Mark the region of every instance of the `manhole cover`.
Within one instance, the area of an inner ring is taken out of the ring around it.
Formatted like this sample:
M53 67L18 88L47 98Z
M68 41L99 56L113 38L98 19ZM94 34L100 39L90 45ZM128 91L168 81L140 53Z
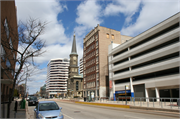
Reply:
M80 113L80 111L74 111L74 113Z

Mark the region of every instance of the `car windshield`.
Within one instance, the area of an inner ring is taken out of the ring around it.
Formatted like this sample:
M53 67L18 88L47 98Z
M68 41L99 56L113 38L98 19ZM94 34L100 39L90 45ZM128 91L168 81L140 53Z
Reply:
M28 99L33 100L37 100L37 97L31 97Z
M57 104L55 103L40 103L39 106L39 111L43 111L52 110L59 110L59 108Z

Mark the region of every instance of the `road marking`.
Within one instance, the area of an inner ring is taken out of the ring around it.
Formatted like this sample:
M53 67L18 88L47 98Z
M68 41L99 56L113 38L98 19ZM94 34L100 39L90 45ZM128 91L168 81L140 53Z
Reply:
M69 118L72 119L74 119L72 117L68 116L67 115L63 113L63 115L64 115Z
M140 119L144 119L146 118L135 117L127 115L124 115L124 117L135 118Z

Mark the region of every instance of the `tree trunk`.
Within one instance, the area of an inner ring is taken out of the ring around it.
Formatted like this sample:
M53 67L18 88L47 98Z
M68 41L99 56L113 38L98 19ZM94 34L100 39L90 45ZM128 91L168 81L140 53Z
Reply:
M7 111L7 118L10 118L10 108L12 100L13 94L14 94L14 90L16 82L16 79L14 79L12 91L10 91L9 95L9 99Z

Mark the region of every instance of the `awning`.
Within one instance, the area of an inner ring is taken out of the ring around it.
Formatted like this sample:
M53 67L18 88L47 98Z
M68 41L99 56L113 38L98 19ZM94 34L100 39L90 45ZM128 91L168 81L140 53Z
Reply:
M15 80L11 79L1 79L1 84L13 84L13 81Z

